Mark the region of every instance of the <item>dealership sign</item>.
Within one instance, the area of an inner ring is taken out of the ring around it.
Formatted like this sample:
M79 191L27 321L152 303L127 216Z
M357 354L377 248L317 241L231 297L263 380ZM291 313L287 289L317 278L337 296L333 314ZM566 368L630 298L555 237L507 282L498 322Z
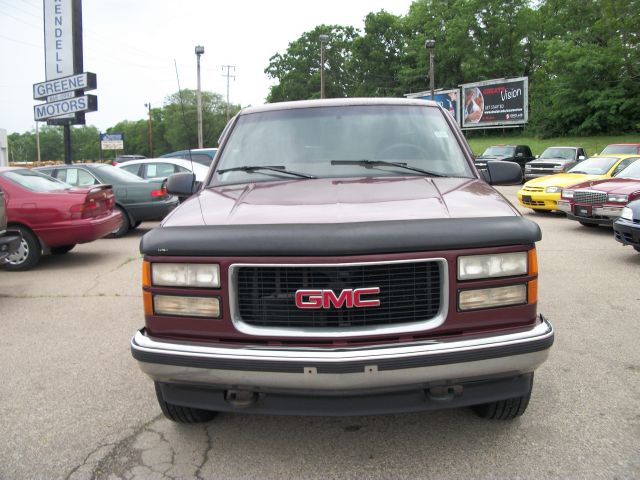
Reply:
M97 110L97 99L95 95L85 95L85 91L96 89L96 74L83 71L82 20L82 9L81 0L43 0L44 10L44 33L46 81L33 85L34 100L46 100L47 103L34 106L34 118L37 122L46 120L49 125L85 124L84 113Z
M60 95L69 95L64 98L70 98L74 96L72 92L79 90L87 91L95 89L97 85L95 73L86 72L39 83L33 85L33 98L38 100L45 99L52 101L61 100Z
M528 77L523 77L511 79L498 79L461 85L462 91L461 97L462 101L462 128L466 129L517 126L527 123L528 119Z
M124 150L124 133L109 133L107 134L100 134L101 146L102 150Z

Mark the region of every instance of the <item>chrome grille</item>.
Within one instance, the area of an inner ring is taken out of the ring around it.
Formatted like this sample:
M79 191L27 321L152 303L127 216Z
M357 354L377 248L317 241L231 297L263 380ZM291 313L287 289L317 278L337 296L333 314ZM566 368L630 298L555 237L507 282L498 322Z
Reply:
M607 195L605 192L601 192L592 190L575 190L573 199L574 203L583 204L599 205L606 202Z
M303 329L307 331L348 331L371 327L382 328L430 321L438 317L445 305L445 294L446 276L445 261L438 259L376 263L333 265L240 265L231 267L231 280L233 287L231 298L234 322L239 322L252 328L267 329ZM302 289L321 290L331 290L339 295L344 289L379 287L381 292L374 297L380 300L380 305L375 307L347 308L299 309L295 302L295 292Z

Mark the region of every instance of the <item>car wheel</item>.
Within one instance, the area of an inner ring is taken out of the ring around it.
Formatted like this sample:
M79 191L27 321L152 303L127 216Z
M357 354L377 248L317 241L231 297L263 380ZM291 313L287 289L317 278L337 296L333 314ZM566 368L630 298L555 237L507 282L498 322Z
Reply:
M130 230L134 230L135 229L141 225L142 221L138 221L134 223L130 226Z
M31 269L39 262L41 255L41 246L37 237L29 230L23 227L15 227L11 229L20 233L22 237L20 244L17 251L11 255L8 256L4 265L4 269L11 271L22 271Z
M156 396L161 409L166 418L179 423L200 423L209 421L216 416L217 412L206 410L176 405L165 401L163 397L161 389L158 383L154 382L155 386Z
M583 226L590 228L594 228L599 226L596 224L580 221L578 222Z
M636 251L640 253L640 247L636 246L633 246L633 247Z
M522 396L473 406L472 408L479 417L490 419L503 420L512 420L522 415L526 410L530 400L533 383L533 373L531 376L529 392Z
M537 209L533 208L532 211L538 214L545 214L550 212L547 210L541 209Z
M110 238L119 238L125 235L129 231L130 227L128 216L126 212L122 207L116 206L115 209L119 211L122 217L122 221L118 228L111 232L107 237Z
M66 245L54 247L51 248L51 253L55 255L59 255L64 254L68 252L73 249L76 245L77 244L69 244L71 245Z

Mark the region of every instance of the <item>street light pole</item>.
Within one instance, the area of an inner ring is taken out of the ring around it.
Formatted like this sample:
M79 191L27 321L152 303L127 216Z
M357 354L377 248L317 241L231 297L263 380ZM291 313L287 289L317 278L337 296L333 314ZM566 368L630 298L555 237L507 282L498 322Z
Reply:
M320 98L322 99L326 98L325 93L325 77L324 73L325 67L325 46L329 39L329 36L325 34L320 34L319 38L321 45L321 61L320 78L321 82L320 91Z
M425 48L429 51L430 63L430 80L431 100L435 101L434 92L434 50L436 42L434 39L429 39L425 41Z
M150 157L153 158L154 157L153 152L153 136L152 123L151 104L149 103L145 103L145 107L149 108L148 109L148 125L149 123L148 132L148 140L150 153Z
M201 87L200 64L200 57L204 52L204 46L195 46L195 53L197 57L197 104L198 126L198 148L203 148L203 133L202 106Z

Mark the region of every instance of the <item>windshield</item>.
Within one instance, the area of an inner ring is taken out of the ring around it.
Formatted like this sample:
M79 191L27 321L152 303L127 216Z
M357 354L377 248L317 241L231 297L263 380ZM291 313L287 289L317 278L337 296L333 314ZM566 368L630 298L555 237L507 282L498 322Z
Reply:
M133 182L140 183L144 183L145 181L136 175L116 167L109 165L100 165L96 167L97 172L96 173L102 177L101 181L108 183L129 183Z
M29 190L36 192L46 192L63 190L69 188L69 185L41 173L34 171L25 169L23 170L15 170L4 172L2 175L6 178Z
M616 175L616 178L623 178L640 179L640 161L636 160Z
M623 145L619 144L619 145L613 144L615 145L608 145L600 154L636 154L640 153L640 145Z
M345 163L365 160L394 162L448 176L474 176L449 125L439 110L428 106L386 105L369 105L365 106L334 106L267 111L240 116L232 131L219 160L216 172L211 181L213 185L279 180L295 178L272 169L255 169L260 166L276 166L308 176L319 177L346 177L416 175L420 174L397 166ZM240 171L231 171L239 167L253 167Z
M548 148L538 157L541 159L571 159L575 158L575 152L573 149L561 148Z
M595 175L605 175L618 160L616 157L592 157L575 165L566 172L571 173L581 173Z
M486 149L482 155L483 156L513 156L515 149L514 147L500 146L493 146Z

